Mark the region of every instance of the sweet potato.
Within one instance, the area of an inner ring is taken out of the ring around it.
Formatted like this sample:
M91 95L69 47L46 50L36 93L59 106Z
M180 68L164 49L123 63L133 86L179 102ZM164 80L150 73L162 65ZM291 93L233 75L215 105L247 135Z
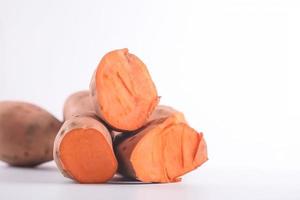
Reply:
M115 145L116 155L119 162L119 171L122 175L140 180L144 182L175 182L180 180L180 176L188 172L193 170L203 164L207 159L207 155L206 144L202 133L198 133L187 124L182 113L176 112L175 110L168 107L161 107L159 106L150 118L152 119L145 128L143 128L136 133L123 135L118 135L115 140Z
M117 130L130 131L138 129L142 126L153 111L159 100L155 86L145 65L138 57L128 52L128 49L121 49L119 50L115 50L108 53L102 58L95 72L91 81L90 88L93 101L98 116L108 123L112 127Z
M16 166L34 166L53 159L53 153L52 155L54 140L56 135L62 123L45 110L35 105L29 103L13 101L2 101L0 104L0 159L8 164Z
M158 105L147 121L147 123L150 123L156 120L163 119L161 118L175 117L176 121L178 122L182 122L187 123L186 119L185 118L183 113L178 111L173 108L169 106L162 105Z
M90 94L91 93L87 90L83 91L80 91L73 94L69 96L65 102L63 111L64 117L65 120L69 119L74 116L79 115L83 115L89 113L95 113L95 110L91 100Z
M118 165L113 150L110 133L102 123L95 118L90 116L77 116L71 118L64 123L56 137L54 148L54 158L58 167L64 176L75 180L81 183L100 183L108 181L116 172Z

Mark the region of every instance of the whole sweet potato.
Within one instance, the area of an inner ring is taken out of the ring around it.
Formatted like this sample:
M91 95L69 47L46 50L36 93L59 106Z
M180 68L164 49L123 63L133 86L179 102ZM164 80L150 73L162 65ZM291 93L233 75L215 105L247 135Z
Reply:
M0 104L0 160L1 160L11 165L18 166L34 166L53 159L53 146L55 137L62 123L45 110L35 105L29 103L13 101L2 101Z

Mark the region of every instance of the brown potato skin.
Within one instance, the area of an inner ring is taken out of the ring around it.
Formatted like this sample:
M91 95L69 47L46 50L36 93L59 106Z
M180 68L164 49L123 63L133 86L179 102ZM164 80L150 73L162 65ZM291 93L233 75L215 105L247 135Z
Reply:
M79 115L83 115L91 113L95 113L95 109L93 103L91 99L90 91L88 90L82 90L84 91L79 91L74 93L69 96L65 102L64 107L63 113L64 117L64 120L67 120L75 116Z
M0 160L14 166L21 166L26 167L35 166L42 163L53 160L53 146L55 137L62 123L51 114L45 110L35 105L26 102L10 101L2 101L0 104Z

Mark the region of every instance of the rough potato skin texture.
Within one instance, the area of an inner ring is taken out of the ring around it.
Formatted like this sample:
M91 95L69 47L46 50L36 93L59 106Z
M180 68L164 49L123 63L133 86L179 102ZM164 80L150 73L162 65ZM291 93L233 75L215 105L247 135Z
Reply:
M64 116L64 121L65 121L75 116L87 114L91 114L95 113L95 111L93 103L91 99L90 92L87 90L83 90L85 91L80 91L72 94L69 96L65 102L64 107L64 112L63 110Z
M53 159L53 146L56 134L61 126L61 122L48 112L45 110L35 105L26 102L8 101L2 101L0 104L0 160L1 160L11 165L18 166L28 167L37 165Z

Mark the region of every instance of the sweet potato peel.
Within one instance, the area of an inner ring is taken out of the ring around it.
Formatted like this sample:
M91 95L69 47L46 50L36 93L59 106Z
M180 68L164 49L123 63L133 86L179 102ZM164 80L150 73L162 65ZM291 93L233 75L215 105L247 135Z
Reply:
M134 178L144 182L174 182L179 181L181 176L203 164L207 159L207 155L206 144L202 133L198 133L187 124L182 114L177 112L174 110L167 110L160 106L154 114L153 120L148 123L147 127L132 136L125 139L116 146L117 157L119 161L120 165L119 169L120 173L126 176ZM163 113L160 119L158 113Z
M101 60L93 76L90 86L91 93L97 114L112 127L117 130L130 131L135 130L143 126L154 109L159 102L159 98L157 94L156 88L144 63L136 56L128 52L128 49L122 49L108 52Z
M75 116L89 114L95 114L95 110L92 102L89 90L84 90L82 91L76 92L70 95L65 102L64 107L63 113L64 117L64 120L67 120Z
M62 123L50 113L39 106L31 103L19 101L0 101L0 160L14 166L25 167L33 167L46 162L53 160L53 145L55 137L62 124Z

